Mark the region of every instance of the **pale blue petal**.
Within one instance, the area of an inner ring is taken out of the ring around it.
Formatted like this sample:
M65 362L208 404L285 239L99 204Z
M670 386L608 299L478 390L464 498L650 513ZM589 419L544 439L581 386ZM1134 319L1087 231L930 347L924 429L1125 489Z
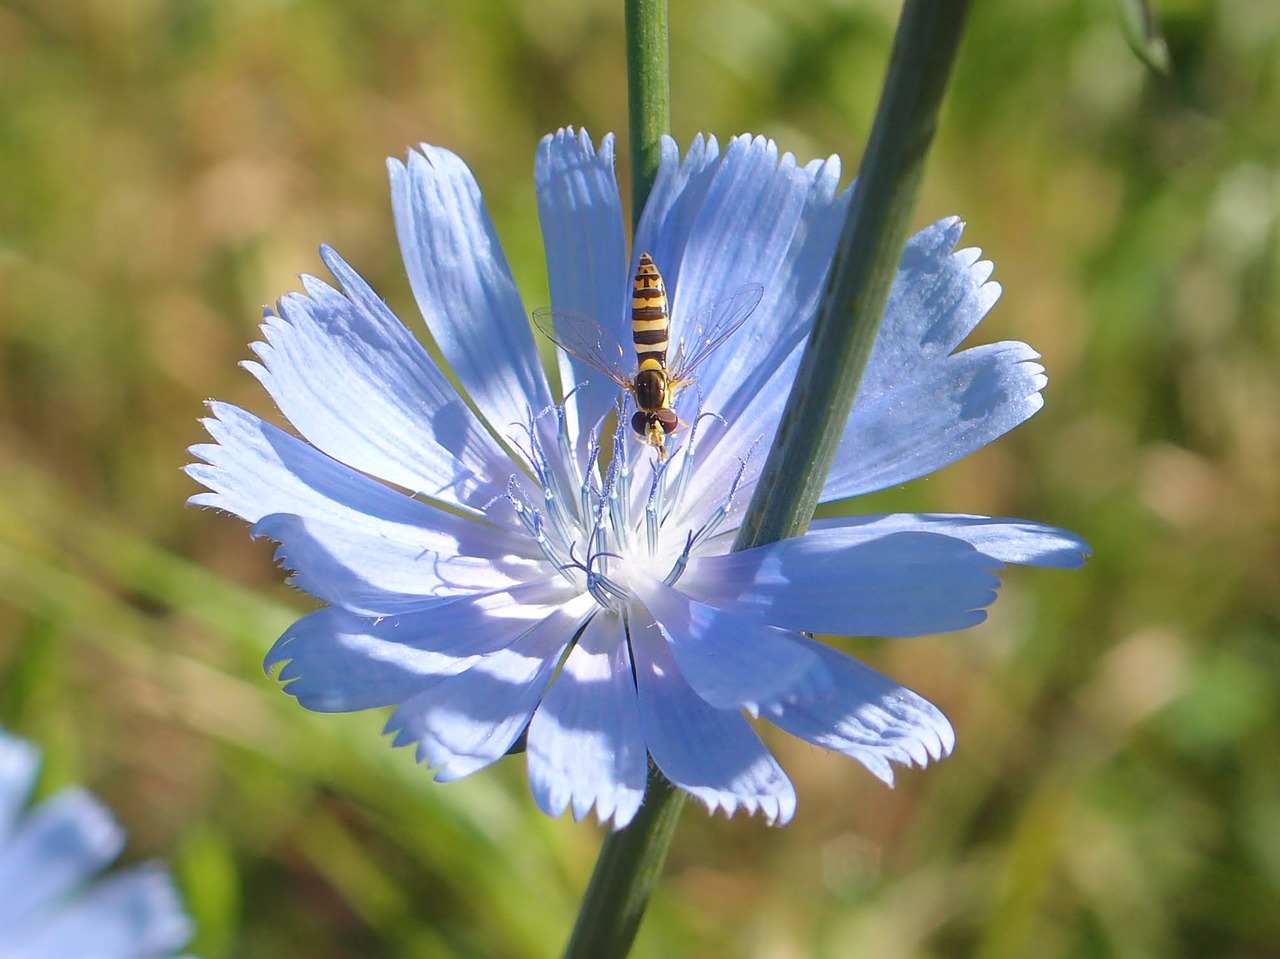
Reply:
M550 404L551 398L526 313L474 177L463 161L447 150L424 144L409 154L408 165L389 159L393 207L402 254L413 292L435 342L476 407L502 437L510 434L513 426L526 423L530 408L535 414Z
M696 140L682 163L674 141L664 140L661 170L637 231L636 249L652 252L672 294L672 329L676 342L702 310L748 282L764 286L764 297L744 326L703 364L696 376L697 386L684 391L678 407L687 420L701 408L735 420L742 405L755 396L808 330L847 205L848 194L834 197L840 171L838 157L798 167L790 154L780 157L773 141L743 135L730 142L722 158L717 155L715 140ZM712 437L707 450L719 440Z
M266 516L252 527L253 536L265 536L281 544L275 555L278 564L294 571L290 583L324 601L364 616L382 616L418 611L455 597L509 587L554 573L544 561L519 557L507 551L511 546L536 548L530 539L517 540L504 530L473 521L449 531L425 530L413 538L388 536L385 529L376 535L296 515L277 513Z
M796 801L794 786L739 712L713 709L684 680L667 643L655 626L637 608L629 623L642 729L647 747L657 766L671 782L703 802L712 813L721 808L730 815L741 808L750 813L760 812L772 824L786 824L794 813Z
M717 156L716 140L696 141L682 164L673 143L663 152L663 169L638 228L634 261L641 250L650 252L665 278L673 312L673 332L679 337L679 320L742 283L767 283L799 219L807 177L790 154L780 157L776 144L764 138L746 135L732 138L722 156Z
M202 421L217 443L196 445L189 451L206 462L187 466L187 473L211 491L191 496L189 503L226 510L253 524L274 513L291 513L325 522L333 526L430 548L440 535L466 541L475 521L435 507L390 488L343 465L291 435L232 405L214 402L209 405L215 416ZM519 553L514 544L525 540L523 534L508 533L509 550Z
M891 386L903 370L935 362L953 353L983 319L998 299L1002 288L991 280L992 263L980 260L981 251L975 248L956 250L965 225L958 217L947 217L932 224L908 239L890 292L877 341L864 373L863 384L877 393Z
M614 166L614 136L604 136L597 152L586 131L569 128L543 138L537 152L535 179L553 309L585 314L609 330L618 342L629 343L629 278L621 202ZM573 437L579 439L612 409L620 390L612 380L566 354L560 353L562 383L565 393L586 382L571 399Z
M39 753L33 745L23 740L0 731L0 847L6 842L13 833L34 787L40 764Z
M805 178L791 185L793 189L805 188L804 205L783 257L773 273L761 276L766 292L751 321L705 364L699 377L704 393L703 408L724 416L730 423L747 426L747 443L766 433L771 435L782 410L770 414L768 405L752 412L746 412L763 392L768 400L776 391L784 397L793 378L803 342L811 328L852 195L851 188L835 196L840 173L839 159L834 157L822 163L812 163L805 169Z
M929 474L985 446L1034 414L1044 404L1040 392L1047 381L1035 351L1022 342L1002 342L973 348L913 372L904 371L901 379L884 393L859 395L822 494L824 501L881 490Z
M780 157L772 141L744 136L733 139L720 159L697 142L682 166L673 143L666 143L659 185L670 182L657 207L652 197L641 224L642 242L663 252L677 267L667 279L673 292L673 332L678 338L681 324L742 283L758 283L765 287L762 300L746 323L696 371L696 385L682 392L676 408L691 423L700 411L716 415L701 422L694 494L686 498L679 522L697 527L719 503L738 472L739 462L758 444L757 452L749 459L743 504L762 463L796 370L803 341L810 328L851 195L850 190L836 196L841 167L836 157L798 167L790 154ZM691 433L680 438L687 445Z
M803 205L804 176L791 154L781 155L774 141L745 135L730 139L708 182L699 177L690 184L696 188L679 199L678 223L690 225L676 260L667 265L658 258L672 242L660 235L654 238L652 253L667 282L673 314L673 332L677 337L685 332L677 321L692 316L696 309L744 283L766 283L776 267L796 225Z
M71 787L44 802L26 816L0 856L0 942L4 939L3 930L12 927L37 910L48 906L78 887L117 857L124 846L124 834L106 807L84 790Z
M423 649L412 640L401 641L408 631L398 617L376 620L358 617L336 608L325 608L296 621L278 640L263 663L268 671L281 662L287 663L276 677L285 684L284 691L298 699L301 705L316 712L347 712L399 704L439 679L464 670L475 658L468 643L463 649ZM433 632L427 633L428 642L437 638Z
M1039 392L1047 382L1034 349L1015 342L993 344L950 355L998 299L999 285L989 281L992 266L974 249L953 251L964 224L952 217L932 225L908 240L877 340L823 494L824 501L881 489L917 478L969 454L1025 420L1043 405ZM738 390L732 399L703 403L728 421L725 430L708 430L699 452L698 484L709 491L722 488L737 473L739 460L748 457L748 468L741 487L744 499L749 499L798 368L802 350L783 335L765 365L772 376L763 384L747 373L747 388ZM839 220L828 218L816 237L828 238L838 233ZM811 299L801 333L808 334L817 300ZM690 522L706 515L707 496L700 513L690 501ZM827 207L823 215L834 218L835 210ZM848 190L836 202L848 202Z
M416 759L437 770L435 779L448 782L470 774L503 757L525 730L567 647L590 612L596 608L590 597L579 597L584 600L553 611L508 646L480 657L464 672L441 681L400 706L387 723L386 732L395 733L394 746L416 745Z
M976 249L953 251L964 225L951 217L932 225L909 239L890 296L884 318L823 495L824 501L883 489L930 473L975 451L1026 420L1044 405L1040 393L1047 381L1035 350L1021 342L1001 342L952 353L998 300L1000 285L989 281L992 269Z
M1047 382L1034 350L1020 342L1004 342L975 347L911 372L905 370L899 383L874 398L860 391L821 497L823 502L878 491L927 475L973 452L1023 422L1044 404L1039 392ZM774 382L751 397L746 407L723 429L714 424L704 432L710 441L699 445L698 487L704 493L688 498L681 522L696 527L720 503L716 491L726 489L744 460L748 465L737 495L740 507L749 502L769 449L764 443L776 430L802 351L798 347L782 366Z
M756 711L760 704L791 696L813 696L822 691L831 680L819 660L807 649L793 641L794 633L765 625L755 619L736 615L733 611L705 605L655 580L647 583L633 583L633 588L667 641L683 677L699 696L718 709Z
M558 576L555 583L533 583L498 592L459 599L423 612L376 618L359 617L334 608L321 610L294 623L271 648L263 664L268 671L285 662L277 677L288 694L295 696L304 707L321 712L343 712L401 703L443 679L467 669L482 656L507 646L531 627L571 601Z
M985 619L984 608L996 599L997 578L990 572L1000 564L961 540L931 533L901 532L850 542L844 531L817 530L798 537L735 553L699 558L691 562L679 586L697 600L788 629L844 635L911 636L969 628Z
M1084 540L1069 531L1023 519L994 518L959 514L891 514L849 516L815 520L810 528L811 532L821 531L832 545L842 542L849 545L886 534L907 531L935 533L966 541L983 554L1004 563L1054 568L1079 568L1092 551Z
M36 915L29 923L5 937L3 955L8 959L145 959L172 955L192 938L194 930L171 879L160 865L146 864L115 874L49 914Z
M804 345L799 343L776 371L770 383L747 397L737 397L731 402L745 401L732 419L708 412L686 436L680 452L681 457L693 450L694 463L688 494L668 522L682 528L697 529L724 504L727 492L736 483L737 489L725 528L731 530L741 521L769 452L769 446L785 405Z
M676 342L689 332L690 322L705 307L746 283L762 284L765 294L749 320L696 372L704 408L732 419L743 399L757 392L808 330L837 240L846 202L834 200L840 169L838 158L800 168L791 154L780 155L773 141L740 137L731 142L704 197L672 291L672 332ZM698 390L685 391L686 411L692 414Z
M631 661L624 623L616 614L600 613L591 619L529 724L527 747L528 774L535 801L547 815L558 816L571 807L574 818L581 821L594 806L599 822L613 821L614 829L627 825L643 802L649 760L641 728Z
M768 707L761 715L791 734L819 746L840 752L862 763L879 778L891 785L894 777L890 763L921 766L949 754L955 743L954 731L944 715L928 701L863 664L819 642L801 637L813 652L823 660L834 680L825 696L799 697Z
M279 302L276 315L267 313L263 327L266 342L253 345L261 363L244 364L262 383L285 416L309 442L341 462L415 492L477 511L503 491L511 469L511 462L421 346L359 276L329 248L322 248L322 257L346 290L346 297L318 279L302 277L308 295L290 294Z
M716 137L697 134L682 161L677 141L666 135L661 140L659 170L636 229L633 244L636 252L649 252L665 271L669 268L672 281L679 277L680 266L705 194L714 177L720 160Z

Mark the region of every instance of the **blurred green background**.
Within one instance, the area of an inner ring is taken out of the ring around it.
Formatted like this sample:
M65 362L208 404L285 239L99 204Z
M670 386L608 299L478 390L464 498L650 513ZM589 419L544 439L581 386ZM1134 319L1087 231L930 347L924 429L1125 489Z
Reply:
M617 0L387 0L4 0L0 23L0 721L47 749L45 789L82 780L109 801L131 831L130 857L172 861L200 924L199 955L221 957L553 957L561 950L601 837L598 828L536 813L518 759L445 787L379 737L383 715L311 716L261 673L261 654L310 601L282 586L267 542L251 542L238 520L182 506L196 486L179 471L211 395L271 413L253 379L239 370L265 304L321 268L315 247L331 241L417 329L392 230L383 159L422 139L456 150L476 171L530 307L547 302L530 169L537 138L563 124L626 131L620 4ZM1150 75L1129 50L1108 0L976 3L916 220L964 215L967 241L993 258L1006 293L975 339L1024 338L1042 352L1051 377L1045 411L990 449L864 506L1029 516L1082 532L1096 550L1083 572L1011 571L989 623L963 635L849 647L943 706L960 735L954 757L887 790L853 762L772 736L801 800L796 822L782 830L689 809L635 955L646 957L1266 957L1280 955L1280 330L1276 303L1280 182L1280 6L1272 0L1171 0L1158 4L1174 67L1168 79ZM847 0L682 0L671 5L676 134L764 132L804 160L838 151L851 175L870 124L898 5Z

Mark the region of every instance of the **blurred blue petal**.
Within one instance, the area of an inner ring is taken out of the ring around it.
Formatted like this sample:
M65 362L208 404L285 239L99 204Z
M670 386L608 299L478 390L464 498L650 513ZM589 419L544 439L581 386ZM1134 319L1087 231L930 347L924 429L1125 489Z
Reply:
M10 926L46 903L64 897L114 860L124 847L124 834L105 807L84 790L68 789L41 804L26 816L21 828L10 840L0 858L0 887L6 894L0 897L0 927Z
M5 959L68 959L73 956L100 959L145 959L173 955L192 938L191 924L184 911L181 900L166 871L157 864L144 864L118 872L90 888L78 899L24 930L15 931L13 941L5 943Z
M67 959L74 956L96 959L148 959L175 955L192 937L192 927L167 872L156 864L136 866L103 879L95 878L123 851L124 833L105 806L83 789L69 788L23 812L38 766L38 754L29 744L0 732L0 907L0 954L7 959Z

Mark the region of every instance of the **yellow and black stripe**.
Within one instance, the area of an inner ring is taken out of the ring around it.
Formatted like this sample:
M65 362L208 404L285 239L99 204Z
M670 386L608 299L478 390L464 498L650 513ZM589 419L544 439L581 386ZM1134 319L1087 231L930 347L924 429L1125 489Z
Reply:
M668 301L665 284L650 254L642 252L634 279L632 305L632 333L640 369L664 369L669 341L669 322Z
M666 460L665 436L676 431L681 423L672 407L672 392L666 364L669 341L669 323L668 300L664 282L650 255L642 252L634 280L632 304L632 333L639 368L630 386L638 408L632 418L632 426L646 444L656 447L660 460Z

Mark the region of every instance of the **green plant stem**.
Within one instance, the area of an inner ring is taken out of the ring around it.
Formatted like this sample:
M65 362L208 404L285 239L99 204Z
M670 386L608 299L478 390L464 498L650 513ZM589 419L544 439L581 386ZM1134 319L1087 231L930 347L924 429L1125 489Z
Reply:
M734 544L735 551L803 533L811 519L851 411L905 243L928 152L970 4L968 0L907 0L903 9L870 139L822 301L775 439Z
M620 959L629 953L650 896L660 876L686 797L651 764L643 804L634 819L624 828L605 838L564 955L569 959ZM626 0L625 8L631 151L632 224L638 223L660 166L662 137L670 131L670 75L666 0Z
M687 797L651 765L643 804L630 824L606 838L594 870L570 941L565 953L566 959L620 959L629 953L652 891L658 880Z
M629 118L630 122L632 225L636 225L652 187L660 165L661 138L670 132L670 80L667 0L625 0L625 17Z

